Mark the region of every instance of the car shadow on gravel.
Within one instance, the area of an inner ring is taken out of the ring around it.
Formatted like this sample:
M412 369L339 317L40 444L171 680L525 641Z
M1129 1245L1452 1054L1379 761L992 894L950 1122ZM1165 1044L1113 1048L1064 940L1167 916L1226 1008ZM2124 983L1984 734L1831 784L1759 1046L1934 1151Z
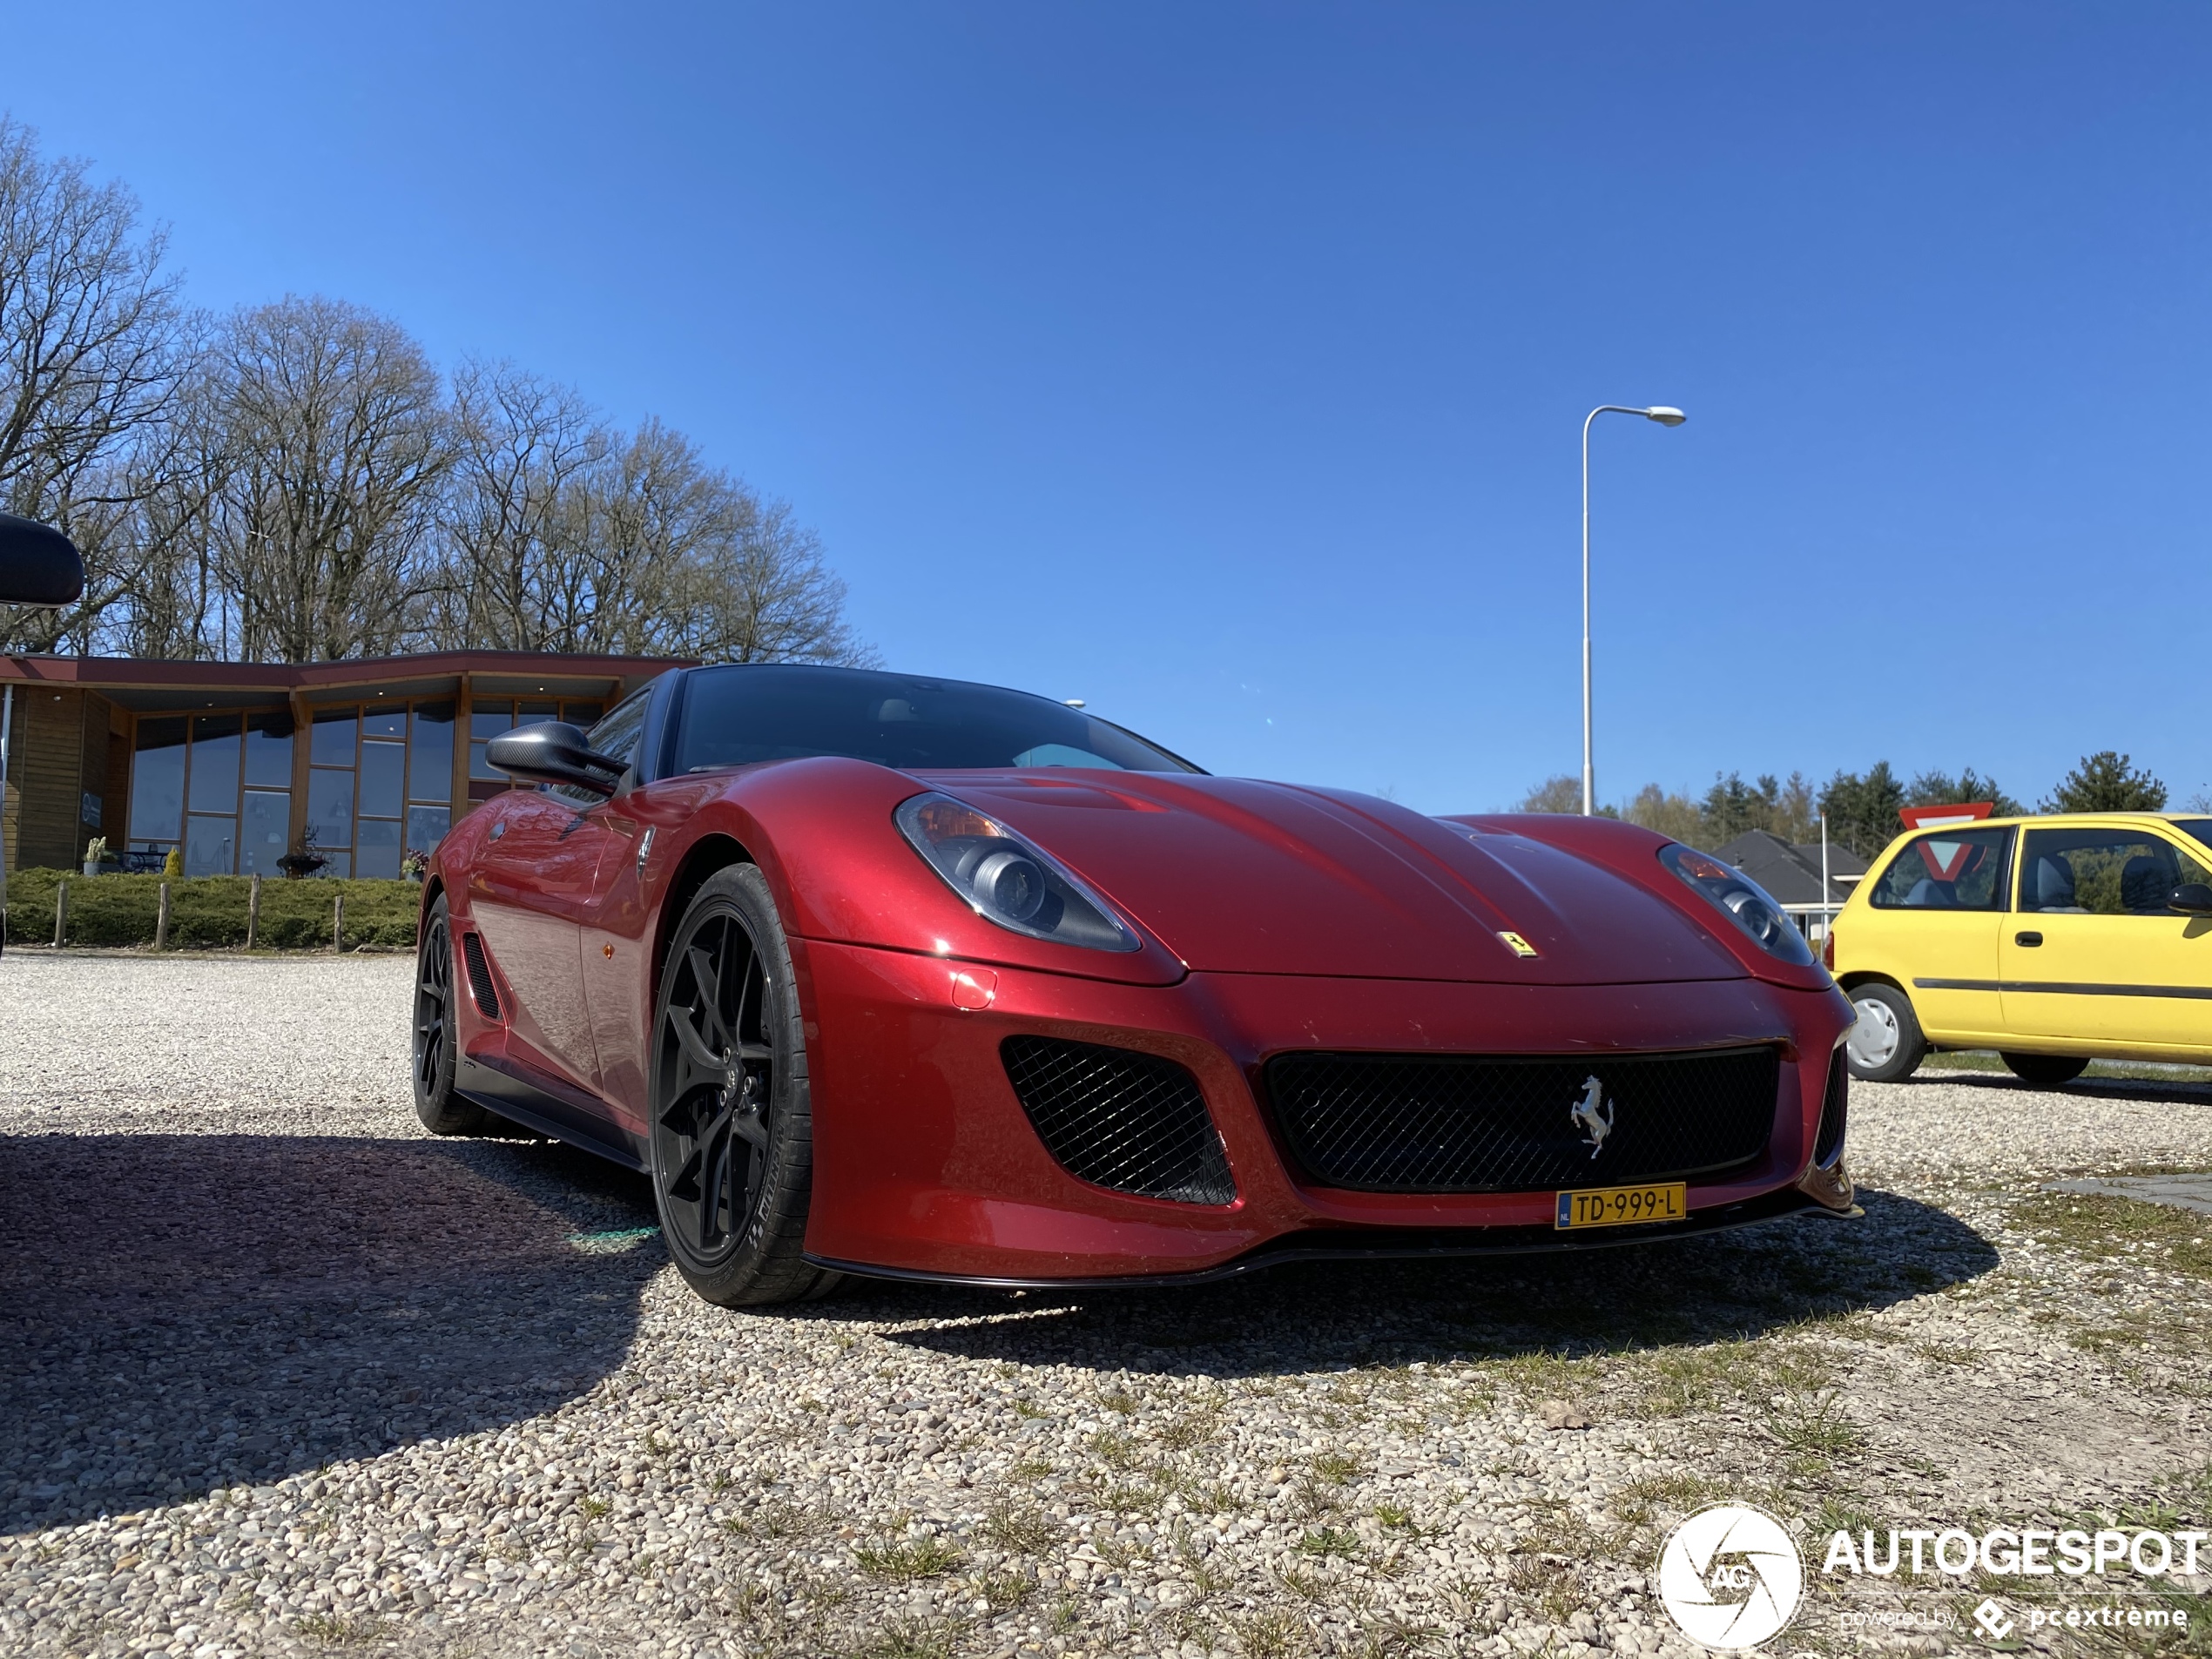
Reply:
M1750 1338L1810 1321L1841 1318L1979 1277L1998 1265L1998 1251L1973 1228L1946 1211L1897 1194L1861 1189L1864 1218L1843 1221L1810 1216L1681 1240L1566 1254L1386 1263L1305 1263L1185 1291L1086 1293L887 1291L857 1286L822 1306L820 1314L910 1322L883 1335L914 1346L989 1361L1221 1377L1546 1353L1581 1356Z
M597 1159L553 1143L205 1135L0 1136L0 1201L8 1222L0 1271L0 1532L26 1531L198 1496L215 1487L264 1481L415 1440L520 1420L570 1400L623 1362L636 1331L641 1285L664 1262L644 1184Z

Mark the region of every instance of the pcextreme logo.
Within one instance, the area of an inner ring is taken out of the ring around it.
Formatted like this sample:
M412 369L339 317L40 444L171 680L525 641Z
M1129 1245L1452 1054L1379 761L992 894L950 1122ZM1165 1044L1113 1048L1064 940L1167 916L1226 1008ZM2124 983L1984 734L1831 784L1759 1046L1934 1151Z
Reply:
M1662 1548L1658 1579L1661 1601L1683 1635L1708 1649L1729 1653L1764 1644L1785 1628L1797 1610L1804 1590L1804 1566L1792 1535L1777 1520L1760 1509L1742 1504L1720 1504L1694 1514L1674 1529Z

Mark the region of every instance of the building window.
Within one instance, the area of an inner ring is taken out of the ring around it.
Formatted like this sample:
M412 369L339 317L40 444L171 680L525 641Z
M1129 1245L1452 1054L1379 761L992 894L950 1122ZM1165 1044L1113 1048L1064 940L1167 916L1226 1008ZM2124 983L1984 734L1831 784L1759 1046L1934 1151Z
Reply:
M316 708L312 717L307 826L316 852L327 860L320 873L343 879L354 874L355 787L361 723L357 707Z
M470 722L470 781L504 786L506 777L491 767L485 758L485 746L489 740L512 729L516 724L513 702L504 699L491 701L478 698L472 705ZM479 792L472 788L472 797Z
M188 720L182 717L142 718L137 722L129 831L132 851L163 854L180 842L183 833Z
M288 849L294 721L289 711L266 711L246 715L237 873L275 875Z
M450 827L455 707L449 701L415 704L412 712L405 846L408 851L427 854L434 850Z
M286 792L247 788L243 794L239 847L239 874L279 874L280 861L286 855L289 825L290 792Z
M456 731L456 705L449 698L335 705L314 710L303 733L288 710L215 711L188 715L142 717L136 722L129 830L130 852L148 860L179 850L189 874L275 874L288 851L297 741L307 745L306 826L328 877L398 877L406 853L433 852L451 827L456 745L467 743L468 797L484 800L515 786L484 761L484 745L496 735L533 722L559 718L586 730L600 719L604 704L595 699L486 698L475 701L466 737Z
M137 724L132 769L128 851L148 860L180 848L185 874L274 873L285 850L289 816L293 718L281 711L142 718Z

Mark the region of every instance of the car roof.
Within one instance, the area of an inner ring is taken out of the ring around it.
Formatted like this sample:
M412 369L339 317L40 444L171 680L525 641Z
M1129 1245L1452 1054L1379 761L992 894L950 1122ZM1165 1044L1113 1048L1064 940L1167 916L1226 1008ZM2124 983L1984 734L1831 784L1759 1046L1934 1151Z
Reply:
M1973 826L2006 826L2031 825L2043 827L2085 825L2162 823L2170 826L2187 819L2201 820L2212 816L2212 813L2117 811L2105 812L2027 814L1970 820ZM1969 820L1961 819L1941 825L1923 825L1919 830L1956 829L1968 826ZM1915 833L1914 830L1900 830L1899 834Z

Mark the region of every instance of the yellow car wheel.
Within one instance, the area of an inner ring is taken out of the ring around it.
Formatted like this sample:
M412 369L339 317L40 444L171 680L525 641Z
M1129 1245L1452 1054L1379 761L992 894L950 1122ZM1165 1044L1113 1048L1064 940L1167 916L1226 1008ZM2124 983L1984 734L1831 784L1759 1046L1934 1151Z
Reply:
M1846 1042L1846 1063L1852 1076L1865 1082L1898 1082L1915 1072L1928 1049L1909 997L1898 988L1874 981L1852 988L1849 993L1858 1015Z

